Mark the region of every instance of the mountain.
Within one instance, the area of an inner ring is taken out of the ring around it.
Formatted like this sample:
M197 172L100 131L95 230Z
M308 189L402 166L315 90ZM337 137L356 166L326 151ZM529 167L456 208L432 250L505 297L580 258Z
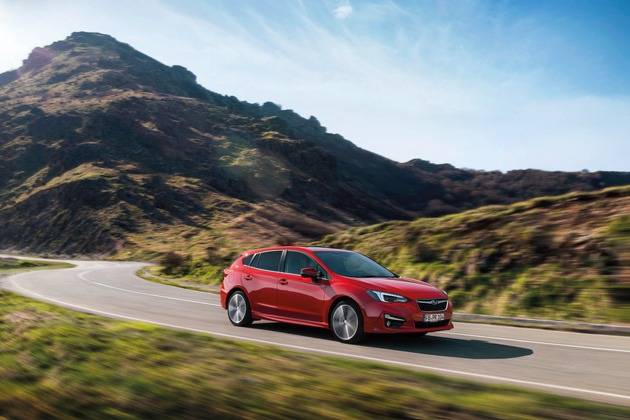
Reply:
M408 220L422 216L436 216L490 204L512 203L528 198L630 183L630 173L568 173L527 170L504 173L466 170L419 160L398 163L360 148L337 134L328 133L315 117L305 118L271 103L253 104L213 92L197 84L195 75L182 66L166 66L105 34L78 32L63 40L33 51L20 68L0 74L0 248L54 254L154 255L173 250L195 252L287 241L307 241L345 228L396 219Z
M399 274L428 281L446 291L459 312L583 321L591 323L615 323L630 324L630 186L591 192L582 192L553 197L543 197L507 206L489 206L439 218L387 222L367 227L356 228L326 237L318 245L357 250L377 260Z

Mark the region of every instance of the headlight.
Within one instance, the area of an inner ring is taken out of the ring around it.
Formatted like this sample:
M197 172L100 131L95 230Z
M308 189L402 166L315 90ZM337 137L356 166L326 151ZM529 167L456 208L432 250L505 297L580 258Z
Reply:
M410 300L405 297L397 294L386 292L377 291L371 290L366 291L370 296L376 300L383 302L394 303L394 302L399 303L405 303Z

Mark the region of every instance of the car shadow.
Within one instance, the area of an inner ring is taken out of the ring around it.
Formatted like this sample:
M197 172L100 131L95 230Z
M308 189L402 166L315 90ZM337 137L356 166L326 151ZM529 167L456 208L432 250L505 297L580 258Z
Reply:
M409 334L388 334L368 335L358 346L391 350L403 352L455 358L474 359L509 359L529 356L535 353L530 348L494 343L482 340L453 338L430 333L424 336ZM251 328L307 337L336 342L337 341L328 330L324 329L271 322L258 322L253 324Z
M422 354L454 358L477 359L509 359L529 356L534 353L532 349L524 347L495 343L483 340L454 338L428 334L424 336L400 334L401 335L376 335L368 336L362 345L378 348Z

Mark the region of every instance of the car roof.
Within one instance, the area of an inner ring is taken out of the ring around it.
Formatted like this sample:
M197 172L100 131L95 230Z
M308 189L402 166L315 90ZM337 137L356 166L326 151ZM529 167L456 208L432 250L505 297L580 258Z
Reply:
M274 247L269 247L253 249L244 252L243 255L249 255L255 253L267 251L282 250L294 250L298 251L303 250L307 250L312 252L323 251L349 252L353 252L346 250L326 247L308 246L272 246Z

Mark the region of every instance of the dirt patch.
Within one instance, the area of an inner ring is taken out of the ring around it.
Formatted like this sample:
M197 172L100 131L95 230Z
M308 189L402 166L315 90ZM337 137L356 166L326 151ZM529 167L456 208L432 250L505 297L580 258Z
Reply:
M16 332L21 332L41 325L42 322L50 321L56 318L54 315L47 313L42 313L32 310L22 310L20 311L16 311L8 314L1 319L2 323L10 324L14 326Z

